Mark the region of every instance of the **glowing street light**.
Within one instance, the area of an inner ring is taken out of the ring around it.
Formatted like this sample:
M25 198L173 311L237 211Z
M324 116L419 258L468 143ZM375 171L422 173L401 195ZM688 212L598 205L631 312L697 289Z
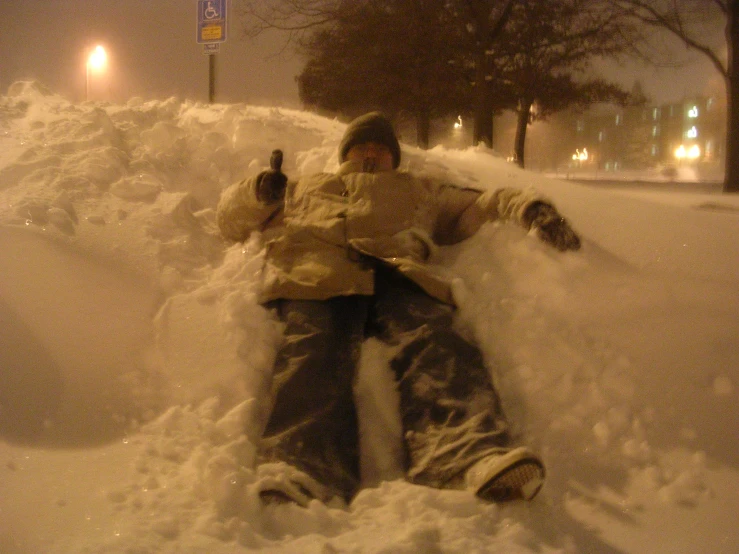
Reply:
M86 65L86 100L89 100L90 76L91 71L98 72L104 71L107 63L107 55L104 48L98 44L90 54L87 60Z
M697 145L693 145L689 148L687 148L683 145L681 145L675 150L674 155L676 159L681 160L685 159L694 160L698 159L701 155L701 148Z
M589 155L587 149L588 148L583 148L583 149L582 153L579 149L576 149L575 154L571 155L573 160L581 162L586 161L589 159Z

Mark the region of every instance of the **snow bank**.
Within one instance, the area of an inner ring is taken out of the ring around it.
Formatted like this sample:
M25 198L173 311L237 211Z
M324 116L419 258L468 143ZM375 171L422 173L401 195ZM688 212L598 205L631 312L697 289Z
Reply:
M485 149L421 151L404 146L402 167L477 187L533 186L550 196L584 238L581 252L560 254L515 226L489 224L464 244L441 249L437 260L460 276L454 287L460 302L458 323L480 341L518 440L539 449L548 465L549 481L534 502L490 506L463 492L426 489L403 482L396 394L381 343L366 342L355 391L361 420L363 490L350 506L261 506L255 488L270 472L253 466L254 442L269 409L266 395L280 327L255 300L263 251L258 233L243 245L224 244L216 230L212 211L222 188L265 167L272 148L282 147L289 176L337 168L336 150L344 125L306 112L241 105L205 105L178 100L72 104L35 83L15 83L0 101L0 319L4 330L0 350L0 551L12 554L38 552L495 552L737 552L739 547L734 518L739 507L738 350L735 345L739 320L739 199L731 196L593 189L519 170Z

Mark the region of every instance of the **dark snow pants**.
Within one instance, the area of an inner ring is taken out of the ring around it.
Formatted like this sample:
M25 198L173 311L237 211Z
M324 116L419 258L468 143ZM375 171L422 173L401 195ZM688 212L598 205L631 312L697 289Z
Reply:
M378 269L375 296L336 297L325 301L282 300L273 303L286 326L283 343L276 360L272 385L274 405L260 444L259 462L283 461L307 473L348 502L357 491L360 483L358 426L352 387L362 342L369 335L396 347L390 363L399 384L400 408L407 458L406 477L411 482L440 488L448 485L474 462L507 443L507 429L498 398L478 348L460 336L452 327L453 308L430 297L419 287L390 269Z

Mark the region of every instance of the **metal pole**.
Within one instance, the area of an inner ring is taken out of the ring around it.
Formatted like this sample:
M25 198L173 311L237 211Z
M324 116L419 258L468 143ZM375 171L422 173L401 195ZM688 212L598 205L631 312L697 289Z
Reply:
M209 54L209 103L214 103L215 99L215 91L216 69L216 54Z

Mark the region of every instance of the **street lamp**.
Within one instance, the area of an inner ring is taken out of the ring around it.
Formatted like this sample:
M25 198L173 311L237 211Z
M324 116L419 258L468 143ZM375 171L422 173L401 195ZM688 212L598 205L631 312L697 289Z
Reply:
M587 161L589 158L589 154L587 150L587 148L583 148L582 152L578 149L577 148L575 154L572 155L572 159L581 163L582 162Z
M680 162L685 159L694 161L701 157L701 148L697 145L693 145L688 148L681 144L675 151L674 154L675 158Z
M107 62L107 55L104 48L98 44L94 49L89 56L86 63L86 95L85 99L89 101L90 79L90 75L91 71L99 72L104 70Z

